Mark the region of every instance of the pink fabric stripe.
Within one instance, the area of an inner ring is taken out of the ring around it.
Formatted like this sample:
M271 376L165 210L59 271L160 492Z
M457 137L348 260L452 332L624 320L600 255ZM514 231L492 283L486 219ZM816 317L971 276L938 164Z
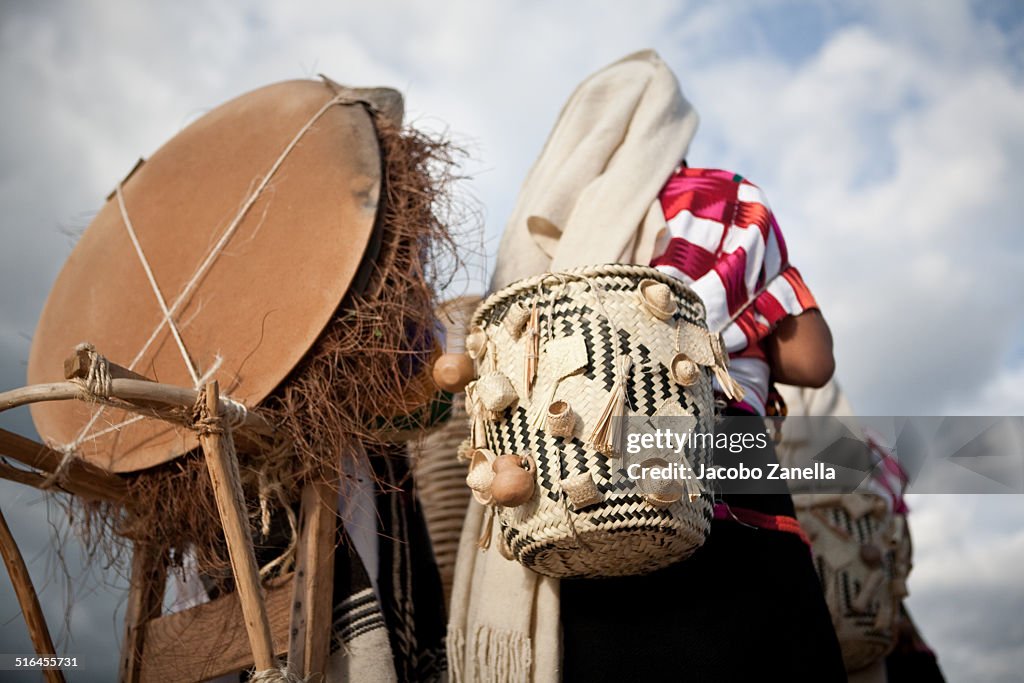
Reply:
M759 409L755 406L748 403L746 399L738 401L732 401L729 405L732 407L740 409L749 412L753 415L761 415L764 411Z
M754 306L757 311L766 318L769 328L773 328L780 320L789 314L779 301L769 292L765 290L758 298Z
M749 307L741 315L737 317L734 323L743 333L747 339L747 346L755 345L759 339L758 332L758 328L754 320L754 314Z
M782 276L786 279L791 286L803 310L817 308L817 304L809 289L804 282L798 270L794 266L789 266L782 272Z
M726 292L727 305L730 317L748 301L748 294L745 281L747 251L740 247L731 253L723 255L713 268L721 280Z
M698 177L679 175L669 180L659 196L666 219L670 219L682 211L687 210L695 215L725 223L728 216L730 219L735 210L734 206L738 185L732 181L732 176L726 177L710 175Z
M882 470L881 476L877 477L877 482L889 492L893 499L894 511L900 514L906 514L910 511L905 502L903 493L909 481L909 477L898 461L894 458L889 450L872 434L868 432L866 436L867 444L880 458L879 466Z
M783 515L772 515L744 508L729 506L726 502L715 503L713 509L713 519L717 520L734 521L763 529L795 534L810 548L812 544L796 518Z
M781 264L779 269L783 269L788 266L788 251L784 237L773 213L770 216L771 225L772 229L771 233L771 237L776 243L779 251Z
M771 229L771 214L767 207L762 204L747 202L738 202L733 223L737 226L743 228L748 228L753 225L757 227L761 233L762 239L767 240Z
M655 267L666 265L671 265L688 276L691 280L695 280L703 275L715 265L715 255L707 250L680 237L672 237L669 241L665 253L653 260L650 264Z

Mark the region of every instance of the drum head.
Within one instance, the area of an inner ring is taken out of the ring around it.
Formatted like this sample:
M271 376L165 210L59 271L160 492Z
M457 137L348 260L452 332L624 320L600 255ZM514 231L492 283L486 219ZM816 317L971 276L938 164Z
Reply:
M172 316L199 376L212 372L224 393L252 408L269 395L305 355L328 323L355 277L374 228L381 183L381 158L374 123L362 104L334 104L301 136L201 278L195 275L251 195L301 129L335 94L327 84L313 81L290 81L262 88L224 104L197 120L155 153L123 183L123 196L129 218L167 307L183 298ZM116 197L112 195L81 238L58 277L42 313L29 356L28 377L30 383L62 381L63 361L79 342L88 341L113 362L160 382L191 387L194 383L127 230ZM78 441L81 457L114 473L133 471L163 463L197 446L193 432L150 418L122 424L134 416L108 407L95 420L96 406L77 401L33 404L31 412L40 435L48 442L61 445Z

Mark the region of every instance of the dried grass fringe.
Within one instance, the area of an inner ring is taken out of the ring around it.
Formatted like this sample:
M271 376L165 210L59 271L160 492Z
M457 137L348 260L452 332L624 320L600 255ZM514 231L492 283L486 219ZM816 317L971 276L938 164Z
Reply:
M337 481L340 476L340 454L361 453L387 441L387 435L408 422L407 407L418 402L417 379L427 376L436 345L435 295L449 284L462 263L456 251L456 236L477 228L475 220L453 193L458 160L464 153L448 140L410 128L400 128L376 119L384 164L380 215L381 245L363 292L347 296L334 317L302 362L259 409L278 426L283 440L254 452L238 452L250 521L257 543L267 523L267 505L260 507L261 498L277 509L297 503L304 482L315 480ZM158 467L127 476L131 499L149 503L133 509L106 503L90 503L68 496L68 513L85 545L87 556L125 569L129 542L146 545L168 556L172 567L179 567L186 551L193 551L201 574L227 577L229 564L210 481L201 452L192 452ZM275 573L287 572L289 561L279 561Z

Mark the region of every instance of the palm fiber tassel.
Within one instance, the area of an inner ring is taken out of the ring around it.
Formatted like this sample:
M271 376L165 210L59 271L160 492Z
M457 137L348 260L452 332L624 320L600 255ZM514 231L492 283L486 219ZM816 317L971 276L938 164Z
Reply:
M615 419L624 417L625 395L628 374L632 366L632 358L625 356L617 359L617 376L608 401L601 413L587 442L594 448L605 455L614 454L621 435L622 425L621 419Z
M539 358L539 345L540 341L539 324L539 315L535 301L531 308L529 320L526 331L527 338L525 347L526 351L524 366L524 376L523 380L527 398L532 397L532 388L536 377Z
M729 399L737 401L742 400L745 394L742 387L730 374L727 368L717 364L714 368L714 374L722 388L723 392Z
M728 372L729 358L724 343L720 334L708 334L715 362L713 371L725 395L730 399L736 401L742 400L745 393L742 387Z

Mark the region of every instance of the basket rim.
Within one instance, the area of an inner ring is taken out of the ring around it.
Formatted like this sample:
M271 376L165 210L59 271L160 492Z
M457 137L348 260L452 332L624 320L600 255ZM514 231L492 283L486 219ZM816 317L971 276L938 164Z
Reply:
M479 325L485 315L509 299L527 290L533 289L542 284L557 283L561 277L580 280L604 276L625 276L651 279L669 286L681 298L698 307L701 313L700 318L702 326L706 325L706 311L702 298L685 283L650 266L612 263L583 266L559 271L547 272L518 280L487 296L474 311L470 325Z

